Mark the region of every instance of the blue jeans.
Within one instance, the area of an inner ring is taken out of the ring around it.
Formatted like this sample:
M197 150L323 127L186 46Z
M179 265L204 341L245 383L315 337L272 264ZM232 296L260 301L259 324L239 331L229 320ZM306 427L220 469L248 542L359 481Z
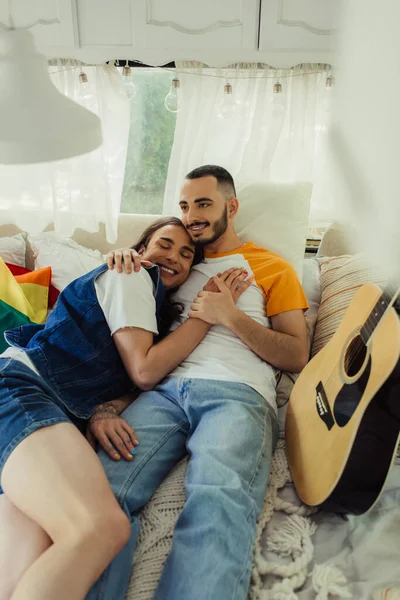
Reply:
M169 378L150 392L143 393L122 415L136 431L140 444L132 462L115 462L100 450L99 455L113 490L120 504L132 523L132 538L89 592L87 600L124 600L128 586L139 525L138 512L147 502L174 466L189 452L190 459L185 482L187 500L176 525L171 552L167 560L153 600L245 600L248 592L257 519L261 510L270 468L271 459L278 437L278 422L274 412L263 397L247 385L213 380Z

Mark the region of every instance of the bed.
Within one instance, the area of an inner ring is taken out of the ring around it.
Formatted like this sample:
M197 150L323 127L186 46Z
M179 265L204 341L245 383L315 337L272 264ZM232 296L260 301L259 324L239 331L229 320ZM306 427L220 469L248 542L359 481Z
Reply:
M286 458L283 426L288 394L293 383L290 378L280 384L278 396L282 435L275 454L263 511L258 524L258 530L249 600L298 600L350 598L358 600L400 600L400 459L396 458L382 496L373 510L361 517L344 517L312 509L301 504L292 484ZM365 266L360 257L349 255L343 240L343 231L331 228L321 246L319 258L302 259L303 282L310 301L309 327L311 352L315 353L328 341L351 298L348 288L353 288L375 277ZM184 459L167 478L141 514L142 529L134 563L134 573L127 596L128 600L150 600L170 547L173 528L185 498L183 485L186 463ZM31 236L25 242L25 262L28 267L40 266L40 261L59 259L60 264L69 263L74 252L81 252L82 268L89 270L92 261L102 261L102 255L112 247L105 240L103 231L93 234L77 231L73 242L60 241L58 251L51 244L41 256L40 249L45 247L43 235ZM139 217L121 216L117 247L130 245L154 216L143 215ZM15 226L0 225L0 250L1 240L19 233ZM332 276L337 287L332 295ZM336 313L336 322L329 318L330 313Z

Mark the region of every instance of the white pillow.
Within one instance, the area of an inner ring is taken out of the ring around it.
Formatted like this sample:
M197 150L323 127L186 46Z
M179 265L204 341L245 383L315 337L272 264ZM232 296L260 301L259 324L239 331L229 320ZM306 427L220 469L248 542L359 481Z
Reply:
M25 234L18 234L11 237L0 237L0 255L4 262L12 264L19 266L25 267L25 257L26 249Z
M303 263L308 226L308 222L312 184L307 182L293 183L242 183L238 185L238 196L241 206L235 222L236 232L243 242L251 241L285 258L295 269L301 282L303 269Z
M57 289L61 291L73 280L87 273L100 265L104 261L101 253L81 246L71 239L62 237L52 232L29 235L28 238L33 250L34 257L35 269L39 269L48 266L52 267L52 283Z

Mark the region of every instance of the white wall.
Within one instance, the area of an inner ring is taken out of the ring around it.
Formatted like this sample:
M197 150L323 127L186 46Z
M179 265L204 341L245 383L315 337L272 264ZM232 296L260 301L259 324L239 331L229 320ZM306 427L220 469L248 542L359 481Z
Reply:
M362 234L358 240L359 248L368 251L383 267L390 263L392 275L400 282L400 33L400 0L344 0L338 49L339 57L333 110L332 144L341 180L345 180L352 210L350 217L353 222L361 225Z

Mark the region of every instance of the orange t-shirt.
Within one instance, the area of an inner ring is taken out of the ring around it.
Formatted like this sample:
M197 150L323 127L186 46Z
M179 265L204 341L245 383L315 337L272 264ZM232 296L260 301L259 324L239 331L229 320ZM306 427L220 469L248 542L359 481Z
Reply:
M268 318L283 312L298 309L308 309L307 300L294 268L285 260L279 256L263 248L257 246L251 242L248 242L239 248L229 252L221 253L205 253L205 258L217 258L237 254L241 254L248 263L255 277L255 281L264 294L266 299L266 311Z

